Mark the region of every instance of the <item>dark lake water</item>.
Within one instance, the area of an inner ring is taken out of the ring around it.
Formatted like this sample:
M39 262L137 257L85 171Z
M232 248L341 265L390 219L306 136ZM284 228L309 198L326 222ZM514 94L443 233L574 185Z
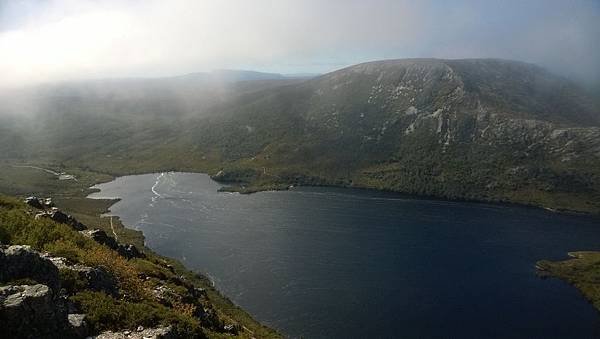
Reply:
M98 186L102 190L92 197L118 197L123 199L111 208L111 214L120 216L126 225L144 232L148 246L161 254L182 260L189 268L208 274L220 290L257 319L291 337L320 338L600 338L600 317L574 288L556 279L539 279L533 266L538 259L563 259L570 250L600 250L600 219L559 215L536 209L509 206L414 199L394 194L360 190L327 188L300 188L285 192L265 192L249 195L218 193L219 184L202 174L166 173L122 177Z

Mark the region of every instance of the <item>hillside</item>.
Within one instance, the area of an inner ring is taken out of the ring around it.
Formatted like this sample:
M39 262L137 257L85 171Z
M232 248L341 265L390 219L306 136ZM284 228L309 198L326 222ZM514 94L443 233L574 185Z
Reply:
M453 198L504 200L577 210L598 212L600 135L598 110L578 87L533 65L501 60L399 60L361 64L296 85L269 92L255 101L242 103L224 111L222 120L199 126L193 144L205 146L205 152L219 150L219 155L234 163L234 167L259 169L256 180L350 185ZM224 179L236 179L234 174Z
M211 83L193 91L183 90L189 86L178 85L168 101L155 91L171 80L157 80L153 91L127 92L122 85L116 86L110 95L96 94L111 87L101 87L95 92L77 90L73 96L43 102L30 122L12 121L11 136L4 135L3 158L8 162L42 161L72 167L88 168L112 174L134 173L170 169L219 173L218 179L243 182L243 191L286 187L291 184L348 185L447 198L518 202L552 208L596 213L600 212L600 112L594 101L575 85L534 65L505 60L483 59L454 60L407 59L365 63L306 80L279 79L233 82L221 87ZM42 94L39 100L49 100L48 94Z
M99 338L169 338L280 337L277 333L253 321L248 315L218 293L206 277L187 271L180 263L159 256L143 246L117 242L114 238L96 227L107 219L98 217L96 208L107 202L93 202L76 203L74 209L87 225L57 209L53 209L53 202L28 198L26 204L14 198L0 196L0 324L4 338L83 338L100 334ZM131 231L119 229L120 241L131 239ZM84 200L72 195L68 199Z

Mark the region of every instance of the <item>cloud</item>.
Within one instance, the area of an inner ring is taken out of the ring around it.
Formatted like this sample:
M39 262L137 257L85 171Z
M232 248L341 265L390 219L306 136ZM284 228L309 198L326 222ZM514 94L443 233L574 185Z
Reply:
M146 0L119 1L103 0L26 0L0 3L0 86L70 79L139 76L160 76L222 68L240 68L282 72L322 72L363 61L385 58L420 57L501 57L536 62L564 73L593 80L598 77L600 54L595 42L600 31L598 20L599 6L593 1L530 1L525 5L520 1L485 2L457 1L439 2L392 0L359 1L273 0Z

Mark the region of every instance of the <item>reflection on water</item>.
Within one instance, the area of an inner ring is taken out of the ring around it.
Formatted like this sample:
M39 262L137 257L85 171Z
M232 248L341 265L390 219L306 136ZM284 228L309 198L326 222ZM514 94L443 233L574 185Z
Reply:
M377 337L462 338L587 338L600 335L600 325L597 313L572 287L554 279L543 280L536 277L534 267L536 260L565 258L567 251L600 249L600 224L598 219L558 215L535 209L495 205L412 199L400 195L360 190L325 188L301 188L288 192L265 192L249 195L216 192L220 186L204 174L164 173L122 177L98 186L102 190L93 197L121 197L121 201L111 207L111 213L120 216L125 224L144 232L149 247L164 255L182 260L189 268L206 273L225 294L261 321L278 329L290 337L321 338Z

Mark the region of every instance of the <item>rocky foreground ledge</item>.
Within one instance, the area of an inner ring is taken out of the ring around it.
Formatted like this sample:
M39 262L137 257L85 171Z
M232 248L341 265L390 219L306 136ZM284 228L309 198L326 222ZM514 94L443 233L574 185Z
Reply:
M53 258L33 250L28 246L0 246L0 282L10 284L0 287L0 327L5 335L10 337L33 338L49 337L57 333L63 333L65 337L85 337L88 333L84 314L68 313L75 310L61 290L59 275L59 268L65 268L88 276L91 284L101 286L108 289L115 288L115 281L106 282L106 273L89 267L80 267L61 265L65 258Z
M188 271L179 263L157 255L145 248L138 249L133 245L120 243L100 229L90 229L84 224L53 206L51 200L31 197L23 201L0 196L0 338L222 338L226 337L249 338L280 338L276 332L255 322L245 313L220 295L203 276Z
M75 338L88 337L91 333L86 321L86 315L79 312L76 305L68 299L66 292L61 286L59 275L59 270L69 270L86 281L90 289L111 294L117 293L117 282L104 269L75 264L69 266L66 259L61 257L54 257L32 250L28 245L0 246L0 282L13 282L8 285L0 287L0 327L4 335L17 338L39 338L52 337L59 333L65 338ZM162 327L151 329L145 329L140 325L135 331L125 330L121 332L107 331L91 338L113 339L120 338L175 338L171 327Z

